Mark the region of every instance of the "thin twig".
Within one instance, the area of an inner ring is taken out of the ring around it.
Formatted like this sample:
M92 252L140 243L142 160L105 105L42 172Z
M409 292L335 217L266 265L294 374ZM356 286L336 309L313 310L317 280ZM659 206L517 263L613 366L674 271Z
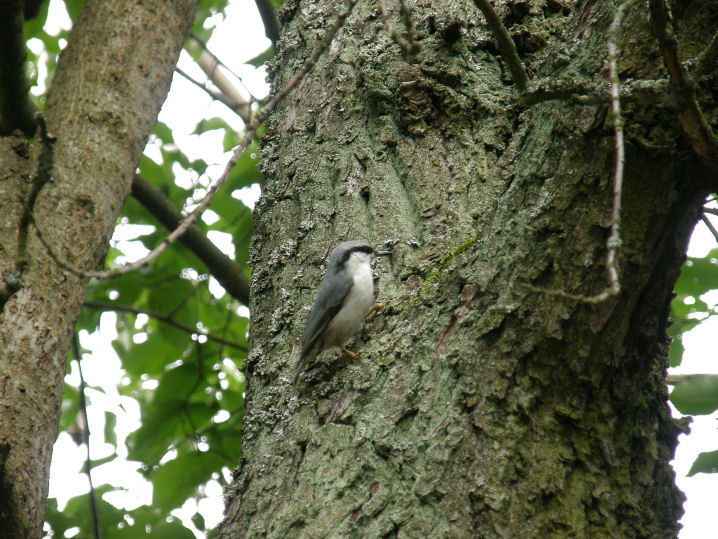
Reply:
M208 271L222 286L230 295L245 305L249 305L249 280L246 276L245 269L229 257L210 241L206 234L200 230L197 226L193 225L179 240L189 249L204 263ZM182 223L183 215L161 190L140 176L136 174L133 180L131 195L146 208L169 232Z
M621 247L620 226L622 187L625 161L625 154L619 83L617 62L618 52L618 36L623 15L628 2L624 2L618 9L609 29L609 37L607 47L608 51L609 75L611 83L611 104L615 137L616 162L614 176L614 193L611 231L607 243L608 252L606 261L609 283L606 298L612 295L617 295L620 291L620 286L617 259L617 250Z
M204 211L210 204L218 191L227 180L231 171L238 161L242 154L251 143L259 127L281 101L306 75L313 67L319 58L328 47L350 13L358 0L350 0L347 9L337 15L334 23L330 26L319 44L298 71L280 91L257 113L252 121L247 125L244 136L233 151L232 155L220 177L210 186L204 198L190 214L156 247L146 256L134 262L115 269L104 271L86 271L75 267L56 254L45 238L33 218L33 222L38 239L42 242L54 262L63 269L83 278L109 279L118 277L145 266L159 257L169 246L186 232L199 218Z
M193 40L189 43L195 43L204 51L213 58L217 65L221 66L229 73L238 80L242 83L242 78L237 74L209 49L205 41L201 39L198 35L193 32L190 32L190 36ZM190 49L194 48L192 44L190 44Z
M708 208L704 207L703 209L703 213L711 214L714 215L718 215L718 208Z
M403 0L400 0L400 10L407 29L407 38L401 35L396 29L390 16L386 8L383 0L380 0L378 4L381 12L384 25L387 32L396 44L407 54L413 55L419 52L421 47L415 40L413 34L413 24L411 20L409 12L405 5Z
M236 73L207 47L207 44L203 41L195 34L191 33L192 40L188 42L187 48L191 51L195 51L198 47L203 50L196 62L206 75L225 96L232 100L245 106L247 117L251 112L250 104L263 102L255 96L243 81L243 78ZM250 101L247 101L238 90L233 82L222 72L225 71L234 77L250 97ZM249 122L249 117L245 122ZM222 70L217 69L220 66Z
M196 86L205 92L213 99L221 102L240 117L245 122L249 121L249 105L244 99L240 102L234 100L222 92L216 91L208 87L195 79L178 67L176 66L174 71Z
M496 12L487 0L474 0L474 2L481 11L486 19L488 25L497 40L503 59L507 64L518 89L522 92L526 90L529 80L523 65L520 59L515 45L507 30L500 20Z
M405 0L399 0L400 8L400 14L406 28L408 39L412 45L416 47L416 52L420 51L420 45L415 41L416 35L413 23L409 9L406 5Z
M699 373L695 374L670 374L666 376L666 383L669 385L677 385L688 382L699 380L703 381L710 382L718 381L718 375L714 374L706 374Z
M695 67L692 72L691 75L694 81L699 81L714 68L715 63L718 58L718 32L716 32L708 45L697 57L694 62Z
M527 90L518 97L521 104L529 106L537 103L554 100L565 101L583 105L609 104L612 100L610 93L610 81L597 82L578 80L554 80L544 79L530 82ZM665 80L637 80L625 82L620 89L621 103L639 103L665 106L674 108L677 106L676 99L671 93L670 83Z
M621 113L620 93L617 63L617 50L618 36L623 15L629 0L619 7L609 28L607 44L611 102L615 140L615 164L613 194L613 207L610 233L606 243L607 249L606 265L608 286L601 293L591 296L586 296L567 293L562 291L541 289L527 284L529 289L549 295L561 297L589 304L598 304L620 293L620 286L618 262L618 250L621 246L620 227L622 188L625 159L623 128Z
M649 19L655 36L658 41L671 82L677 90L678 94L683 96L683 106L677 114L677 118L691 146L698 155L707 160L715 160L718 156L718 143L697 102L695 95L695 85L679 58L677 43L665 4L665 0L649 0L650 15Z
M710 221L704 213L701 217L702 222L703 222L712 234L717 242L718 242L718 231Z
M95 539L101 539L102 535L101 530L99 513L97 505L95 492L91 476L92 464L90 453L90 434L85 392L85 382L81 365L81 358L77 334L75 333L72 343L73 353L78 366L78 370L80 378L79 395L79 402L84 424L82 431L83 442L86 447L86 451L85 472L87 476L90 488L89 493L89 501L93 522L94 535Z
M245 352L248 350L248 346L237 343L211 333L203 331L180 322L166 315L151 310L141 309L126 305L112 302L98 302L88 301L84 303L84 307L105 310L123 312L127 312L135 314L144 314L159 321L166 323L193 335L204 336L209 340L223 344Z

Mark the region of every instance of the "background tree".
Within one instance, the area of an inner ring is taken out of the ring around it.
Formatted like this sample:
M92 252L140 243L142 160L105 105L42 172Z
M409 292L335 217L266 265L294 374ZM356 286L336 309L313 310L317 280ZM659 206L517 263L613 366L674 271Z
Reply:
M661 383L639 377L652 367L635 350L636 313L615 313L617 299L594 307L532 291L530 283L585 295L602 291L615 139L608 104L607 29L614 16L610 6L494 4L500 14L486 27L474 4L432 7L361 5L346 21L334 19L336 4L290 4L281 12L286 34L274 67L275 98L266 111L300 82L266 139L269 190L258 240L257 307L256 404L268 398L265 388L285 394L248 424L249 459L240 480L255 493L263 486L250 471L282 454L293 462L270 479L286 497L280 519L265 526L268 496L235 498L225 534L252 522L253 529L294 530L384 530L426 533L425 520L444 529L511 533L523 494L537 517L527 516L527 530L595 526L598 519L627 513L625 477L656 463L658 481L676 515L676 498L665 462L672 448ZM48 3L6 2L2 7L0 127L3 133L3 212L7 209L0 245L3 339L29 338L3 359L1 490L9 495L2 518L3 531L39 530L48 467L18 468L33 458L29 443L48 454L59 409L61 428L89 449L85 392L95 410L104 407L103 453L85 465L96 486L62 509L49 500L46 529L89 536L200 535L208 527L196 505L211 484L224 483L240 458L244 379L238 369L246 355L247 264L252 226L250 210L239 200L247 186L259 182L254 144L241 156L209 213L150 265L112 280L88 278L94 268L78 251L77 237L88 238L100 254L114 222L118 232L105 261L109 269L137 256L135 246L154 248L199 201L222 172L163 123L156 124L133 178L138 152L128 150L122 118L132 118L132 140L142 148L171 74L165 63L148 78L140 39L173 41L151 51L175 59L190 19L170 33L162 9L141 12L66 0L74 31L47 32ZM697 210L685 197L714 189L704 171L712 146L685 76L692 75L703 112L711 119L715 14L700 3L673 5L675 18L668 26L653 4L655 42L641 18L648 8L629 6L619 45L628 157L628 245L619 250L629 283L644 283L646 270L670 288L666 241L678 258ZM295 344L328 251L339 240L359 234L370 240L394 239L396 256L383 270L383 295L395 301L358 339L365 358L316 371L297 394L277 372L297 361L286 346ZM201 1L186 48L206 74L207 83L177 67L176 71L233 112L202 121L195 131L200 138L221 136L224 149L249 144L264 103L236 86L236 78L204 48L225 5L220 1ZM76 329L82 340L117 312L115 347L123 362L114 407L110 388L84 384L76 346L59 408L59 379L78 299L87 294ZM710 256L685 268L674 303L675 336L716 310L702 295L716 283ZM153 488L153 502L130 510L117 502L123 484L97 480L126 457L138 462ZM706 412L716 401L712 378L677 379L676 403L691 413ZM636 164L649 162L659 156L663 191L644 194ZM626 401L630 416L647 421L640 432L601 423ZM142 426L127 438L113 430L136 401L142 408ZM49 134L37 131L32 147L14 129L35 133L34 107L44 108L47 85ZM280 31L271 3L257 0L267 37L276 42ZM91 208L99 196L103 219L67 217L76 203ZM671 25L678 29L681 57L696 58L681 72L671 54ZM314 502L336 509L315 517L307 507L308 485L322 483ZM88 35L113 43L94 27L110 21L119 47L94 46ZM651 309L632 287L618 301ZM647 236L644 219L649 213L667 236ZM182 525L167 514L182 504L193 518ZM250 124L249 138L239 139L231 114ZM606 349L613 347L631 361L606 364ZM631 380L640 379L650 390L626 397ZM42 308L20 313L17 301L38 299ZM675 89L663 78L658 50L665 56ZM706 453L692 471L711 470L713 453ZM526 77L509 49L512 39L530 75ZM277 445L263 444L278 420ZM273 54L271 48L248 63L259 66ZM560 510L584 512L568 524ZM315 465L327 478L318 480L305 472ZM126 192L130 177L132 195L114 220ZM683 162L700 174L685 181ZM643 440L625 456L625 440ZM56 54L69 42L55 77ZM162 34L140 35L145 28L163 28ZM673 346L670 362L679 361L681 348ZM660 353L652 375L662 376ZM139 91L151 82L152 100ZM651 440L656 428L669 439ZM41 328L30 335L11 328ZM106 150L122 161L109 165ZM297 492L286 493L296 474ZM567 368L572 386L564 396ZM47 354L57 350L46 373ZM644 506L635 512L651 522ZM317 411L306 404L318 395Z
M247 303L247 248L252 229L251 212L238 199L228 196L214 207L212 227L201 221L181 239L187 248L174 247L150 266L110 281L87 279L107 252L107 241L116 223L151 224L139 230L139 241L153 248L164 235L161 225L176 226L183 204L195 205L194 196L207 188L209 163L190 159L177 147L167 126L156 124L147 151L155 160L140 155L165 96L183 41L192 28L197 43L209 38L214 25L206 20L224 7L225 2L177 3L162 5L67 1L64 6L74 20L72 33L49 34L44 30L49 8L47 1L23 23L22 3L4 3L9 32L2 37L20 42L18 48L2 47L3 99L1 105L3 176L1 274L2 380L0 434L2 449L3 512L0 527L7 536L38 537L42 526L51 449L61 409L60 427L88 445L83 395L86 389L95 403L106 401L102 388L65 386L65 399L60 407L67 352L83 298L85 306L76 331L97 329L101 312L120 311L117 348L124 359L125 374L118 382L122 404L137 400L143 407L144 426L126 441L129 458L140 462L154 487L153 504L127 512L106 501L123 488L103 483L90 496L74 497L61 513L51 500L47 515L49 529L59 536L72 527L84 535L104 532L104 536L169 533L175 537L193 534L168 515L214 476L234 466L240 456L239 431L242 415L242 379L236 367L246 352L246 316L238 316L238 305ZM113 428L121 409L106 409L105 441L116 448L86 468L121 461L126 440L117 440ZM260 180L250 151L233 170L227 193ZM238 242L232 259L217 249L205 236L213 229ZM31 110L43 106L49 134L38 132L31 146L16 128L32 136L37 125ZM226 122L210 120L197 131L226 129L225 144L231 147L239 139ZM230 94L223 102L247 116L251 106ZM111 248L105 264L111 268L124 259L122 250ZM208 53L200 48L194 55L219 80L218 68L208 67ZM37 92L49 84L47 102L27 92L29 82ZM221 286L211 293L207 267ZM117 216L132 186L133 196ZM205 528L198 513L193 527ZM74 362L71 371L76 379L80 363ZM160 33L145 32L142 28L162 28ZM59 48L65 48L55 70Z

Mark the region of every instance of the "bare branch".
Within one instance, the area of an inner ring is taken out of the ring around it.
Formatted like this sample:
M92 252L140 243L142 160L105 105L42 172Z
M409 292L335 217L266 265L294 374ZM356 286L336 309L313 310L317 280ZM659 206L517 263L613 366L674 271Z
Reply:
M496 12L487 0L474 0L474 2L481 11L486 19L488 25L497 40L503 58L510 70L515 83L520 91L525 91L528 85L529 79L520 59L515 45L507 30L500 20Z
M717 242L718 242L718 231L711 222L705 214L701 215L701 217L702 221L712 234Z
M677 115L678 120L689 142L696 153L703 158L709 160L715 160L718 156L718 144L713 133L702 113L695 97L695 86L679 58L677 44L665 5L664 0L649 0L650 15L649 19L654 33L658 41L669 76L672 85L677 89L677 93L683 97L683 105Z
M73 349L73 353L77 362L80 379L79 394L79 406L82 414L84 425L82 429L82 438L86 448L85 472L88 479L90 489L88 494L90 507L93 520L94 539L98 539L102 538L99 513L97 506L96 497L91 475L92 463L90 452L90 430L87 410L85 390L85 382L81 365L81 357L77 334L75 333L72 344Z
M718 375L714 374L706 374L698 373L696 374L670 374L666 376L666 383L669 385L678 385L682 383L689 382L695 380L703 380L707 381L718 380Z
M130 306L112 302L95 302L89 301L84 303L84 307L110 311L127 312L134 314L144 314L161 322L166 323L193 335L203 335L209 340L223 344L245 352L248 350L247 346L239 343L234 342L208 332L204 332L185 324L175 320L168 316L155 311L135 308Z
M606 104L611 103L612 99L610 95L610 81L597 82L577 80L545 80L531 81L525 92L520 95L519 100L523 105L532 105L540 102L556 100L566 101L583 105ZM670 84L667 80L636 80L623 83L620 88L620 98L622 103L639 103L657 105L662 105L675 108L677 104L676 98L672 96Z
M274 45L280 36L280 26L273 6L270 0L255 0L256 5L265 29L265 35Z
M197 62L208 78L220 91L232 105L228 105L234 111L247 123L250 121L251 109L250 104L232 82L218 67L225 69L241 82L241 78L230 70L221 60L208 49L204 43L197 38L193 36L193 41L189 42L188 47L191 51L201 46L202 51ZM245 89L255 101L256 101L246 87Z
M608 254L606 263L609 282L608 296L617 295L620 291L620 286L617 261L617 250L621 246L620 227L622 189L625 156L623 129L623 122L621 116L621 108L617 62L618 36L623 15L628 2L624 2L618 9L609 28L608 50L609 76L611 84L611 104L615 137L615 143L616 159L614 175L613 206L611 231L607 243Z
M175 72L183 77L190 82L195 85L208 94L211 98L221 102L238 115L243 121L248 122L250 110L248 103L244 100L238 102L231 99L222 92L218 92L208 87L204 84L194 79L188 74L178 67L175 67Z
M174 231L147 255L141 259L116 269L105 271L87 271L76 268L57 255L49 244L33 219L37 236L57 265L70 272L84 278L93 278L106 279L118 277L145 266L159 257L173 242L186 233L189 228L194 224L211 202L218 191L227 180L232 169L236 164L242 154L252 141L258 128L281 101L306 75L313 67L319 58L328 47L350 13L358 0L351 0L344 12L338 14L333 24L329 27L322 40L295 75L289 81L255 116L253 120L248 124L243 137L235 149L222 174L209 188L205 197Z
M403 0L400 0L400 9L407 31L407 38L401 35L396 29L383 1L379 0L379 7L382 14L382 18L387 32L397 45L407 54L415 54L419 52L421 47L415 40L413 34L413 23L411 20L410 14Z
M718 59L718 32L716 32L708 46L699 55L694 62L695 67L691 75L694 81L699 81L713 69L717 59Z
M204 263L209 271L225 289L230 295L246 306L249 306L249 282L242 267L232 260L213 244L201 230L193 225L180 240L188 248ZM132 186L132 196L137 200L168 230L174 230L182 221L182 214L163 193L160 189L154 186L139 175L135 175Z
M567 293L562 291L541 289L527 284L529 289L549 295L562 297L588 304L598 304L620 293L620 286L618 262L618 250L621 246L620 227L622 189L625 155L618 74L617 63L617 51L618 35L624 12L630 0L619 7L609 28L607 45L609 70L611 104L615 137L615 164L613 194L613 201L612 222L609 236L607 240L607 250L606 265L608 286L601 293L591 296L586 296Z

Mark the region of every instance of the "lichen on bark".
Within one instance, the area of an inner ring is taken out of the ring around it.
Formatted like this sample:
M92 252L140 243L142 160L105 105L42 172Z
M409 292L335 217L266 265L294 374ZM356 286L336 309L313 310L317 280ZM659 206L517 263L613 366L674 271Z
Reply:
M605 106L552 102L522 108L491 36L472 2L409 2L422 52L409 57L388 37L375 4L360 2L325 56L268 123L261 156L266 188L257 207L253 258L251 351L245 367L248 379L243 462L230 489L222 536L440 536L527 537L561 535L592 536L673 536L683 503L669 464L680 427L670 417L665 382L668 307L672 288L702 197L712 185L710 169L687 149L669 112L636 105L625 113L628 137L620 263L623 293L596 306L531 291L526 284L590 296L605 287L605 251L611 212L614 142ZM363 239L378 244L399 237L391 262L382 264L380 300L393 300L355 339L359 361L329 357L298 390L290 384L302 328L328 252L343 239ZM615 6L608 2L498 4L530 76L605 78L606 34ZM282 16L284 27L271 73L274 89L282 87L331 21L333 2L289 3ZM626 18L621 46L629 74L660 78L660 57L634 35L651 40L644 14L637 10ZM659 126L674 148L652 152L645 143Z

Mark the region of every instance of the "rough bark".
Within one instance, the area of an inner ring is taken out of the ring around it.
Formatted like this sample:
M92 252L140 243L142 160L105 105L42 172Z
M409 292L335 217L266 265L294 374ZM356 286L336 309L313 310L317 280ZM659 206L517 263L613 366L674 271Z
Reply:
M58 254L79 268L93 269L103 261L117 215L130 189L134 170L170 84L174 66L193 19L196 0L134 2L89 0L74 26L66 49L62 52L44 111L49 131L56 139L54 144L29 148L24 139L0 138L0 273L4 279L0 291L0 489L3 493L0 528L20 537L39 537L42 529L52 446L56 439L67 353L74 325L84 298L86 280L58 269L36 236L29 221L35 221ZM49 145L54 157L48 159Z
M561 101L522 107L492 37L472 2L410 2L422 52L406 58L387 35L374 2L360 2L326 55L270 121L262 150L265 187L256 211L251 302L252 322L244 426L244 458L231 487L221 536L586 537L668 537L676 535L682 502L669 464L681 426L670 418L665 380L669 302L689 235L706 191L717 188L711 171L686 145L672 111L636 103L626 108L627 158L620 260L622 291L618 297L594 306L528 290L525 284L590 296L606 287L605 252L611 211L614 140L606 105L580 106ZM329 354L305 385L291 386L302 329L329 250L343 239L363 239L376 243L400 236L391 264L383 263L380 298L393 301L354 341L362 359L354 362ZM606 80L606 34L616 3L495 3L531 76L600 81ZM289 2L282 11L283 32L272 74L275 92L291 77L332 19L336 2ZM621 32L620 77L661 79L665 73L642 3L628 10ZM685 11L680 31L713 25L709 5L694 3ZM702 95L704 110L716 111L713 95Z

